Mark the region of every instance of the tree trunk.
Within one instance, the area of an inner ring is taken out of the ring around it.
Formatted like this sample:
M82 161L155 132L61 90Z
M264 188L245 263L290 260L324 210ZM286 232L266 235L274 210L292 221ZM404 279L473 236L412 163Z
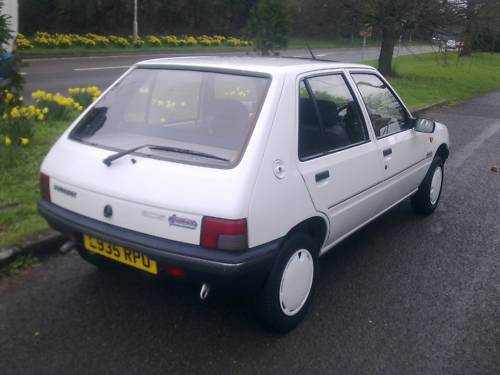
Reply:
M463 46L460 55L462 57L467 57L471 56L472 52L472 37L470 29L469 25L468 27L467 25L465 31L464 35Z
M470 0L467 3L467 7L465 23L465 27L463 45L461 53L460 51L460 56L465 57L471 56L472 52L472 45L473 39L472 35L473 31L474 7L474 2Z
M385 76L392 76L392 62L394 49L396 38L396 34L395 27L387 26L382 29L382 37L381 48L379 57L378 62L378 68L381 73Z

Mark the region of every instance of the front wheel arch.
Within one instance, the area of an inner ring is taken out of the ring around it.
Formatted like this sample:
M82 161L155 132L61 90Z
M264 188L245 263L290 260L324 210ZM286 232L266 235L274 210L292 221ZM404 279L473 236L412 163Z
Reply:
M436 155L441 157L444 163L445 160L446 161L449 156L449 148L447 144L443 143L438 148L435 154Z

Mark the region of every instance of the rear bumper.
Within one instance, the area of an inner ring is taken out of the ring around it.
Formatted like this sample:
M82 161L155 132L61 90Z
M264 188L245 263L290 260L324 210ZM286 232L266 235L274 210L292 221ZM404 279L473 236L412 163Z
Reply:
M86 233L102 239L143 253L158 262L161 270L163 266L179 266L185 271L186 279L211 283L216 287L227 289L253 289L260 286L267 277L270 271L281 242L281 239L240 252L232 252L209 249L196 245L188 244L156 237L133 231L98 221L78 214L60 207L42 199L38 203L38 210L52 228L64 234L73 234L81 241L82 234Z

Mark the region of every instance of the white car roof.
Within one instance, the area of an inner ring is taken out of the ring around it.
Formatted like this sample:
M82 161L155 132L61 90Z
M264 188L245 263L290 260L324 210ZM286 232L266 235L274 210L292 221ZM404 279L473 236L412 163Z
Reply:
M218 56L196 56L182 57L162 58L143 61L136 64L137 67L157 67L204 68L222 70L231 70L261 73L273 75L292 72L300 74L300 73L326 69L339 69L356 68L375 69L366 65L340 62L333 62L322 60L316 60L304 58L274 57L225 56L220 55Z

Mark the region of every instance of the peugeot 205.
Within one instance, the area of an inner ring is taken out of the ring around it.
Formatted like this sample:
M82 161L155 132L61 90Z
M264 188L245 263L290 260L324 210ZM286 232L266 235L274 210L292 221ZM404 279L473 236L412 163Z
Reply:
M362 65L277 57L194 57L149 60L136 64L123 75L70 126L48 153L41 167L41 193L38 209L51 226L67 236L82 258L100 268L118 265L156 276L164 275L193 281L201 285L200 296L205 299L211 289L225 288L252 294L258 316L268 328L281 332L289 331L303 319L311 303L317 279L320 257L349 235L407 198L418 214L431 214L438 205L442 190L444 165L449 153L449 138L446 126L430 120L415 118L389 84L374 68Z

